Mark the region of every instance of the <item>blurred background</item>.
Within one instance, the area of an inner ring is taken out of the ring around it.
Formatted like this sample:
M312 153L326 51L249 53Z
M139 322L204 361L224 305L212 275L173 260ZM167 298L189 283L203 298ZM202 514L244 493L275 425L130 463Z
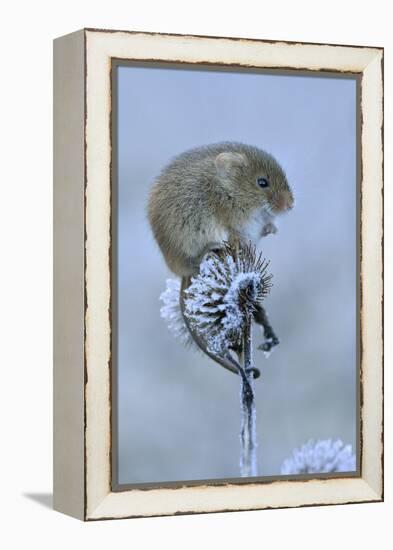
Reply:
M259 475L266 476L279 475L282 461L308 439L340 438L356 448L356 397L357 389L356 340L356 79L313 76L276 75L205 70L124 66L118 67L118 264L117 273L118 295L118 344L118 471L120 484L239 477L240 424L239 379L200 354L183 348L170 334L159 312L161 305L159 297L171 275L152 236L145 211L152 182L169 159L188 148L229 139L255 145L273 154L284 168L296 199L295 209L278 220L279 232L262 240L259 247L270 261L275 284L264 305L281 343L267 360L259 350L254 351L255 364L263 371L256 387ZM254 331L255 345L261 341L258 327Z

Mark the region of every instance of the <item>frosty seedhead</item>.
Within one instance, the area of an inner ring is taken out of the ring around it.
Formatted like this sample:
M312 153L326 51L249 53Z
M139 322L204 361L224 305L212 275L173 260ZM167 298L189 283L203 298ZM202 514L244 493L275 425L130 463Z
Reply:
M322 473L349 472L356 470L356 458L352 451L352 445L344 445L341 440L335 440L329 439L316 441L310 440L298 449L294 449L292 456L284 461L281 468L281 474L285 475L304 474Z
M226 244L223 248L217 251L209 253L202 262L199 274L192 278L191 284L186 291L185 314L191 325L206 342L209 350L220 354L229 350L238 350L242 339L244 325L253 314L270 290L272 275L268 273L268 263L262 256L257 254L254 246L250 244L242 248Z

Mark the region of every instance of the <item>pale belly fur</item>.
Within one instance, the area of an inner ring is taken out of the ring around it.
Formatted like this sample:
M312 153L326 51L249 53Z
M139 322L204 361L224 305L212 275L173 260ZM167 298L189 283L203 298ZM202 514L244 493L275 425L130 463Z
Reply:
M251 215L248 221L241 229L241 233L246 240L249 240L256 244L257 244L264 234L262 229L269 224L274 224L274 217L269 213L262 209L258 209Z

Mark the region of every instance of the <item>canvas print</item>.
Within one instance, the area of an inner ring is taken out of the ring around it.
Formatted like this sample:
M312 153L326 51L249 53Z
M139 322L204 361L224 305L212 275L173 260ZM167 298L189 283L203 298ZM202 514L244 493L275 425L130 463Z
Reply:
M143 485L284 479L290 477L356 476L359 471L359 372L358 269L359 90L356 76L321 73L287 73L200 66L119 62L112 70L112 460L114 489Z

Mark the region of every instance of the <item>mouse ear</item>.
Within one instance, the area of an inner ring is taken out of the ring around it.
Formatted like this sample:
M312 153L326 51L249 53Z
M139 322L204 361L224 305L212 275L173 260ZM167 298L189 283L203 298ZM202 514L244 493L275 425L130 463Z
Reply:
M228 176L234 168L246 165L246 158L242 154L234 152L221 152L215 159L215 163L218 174L223 177Z

